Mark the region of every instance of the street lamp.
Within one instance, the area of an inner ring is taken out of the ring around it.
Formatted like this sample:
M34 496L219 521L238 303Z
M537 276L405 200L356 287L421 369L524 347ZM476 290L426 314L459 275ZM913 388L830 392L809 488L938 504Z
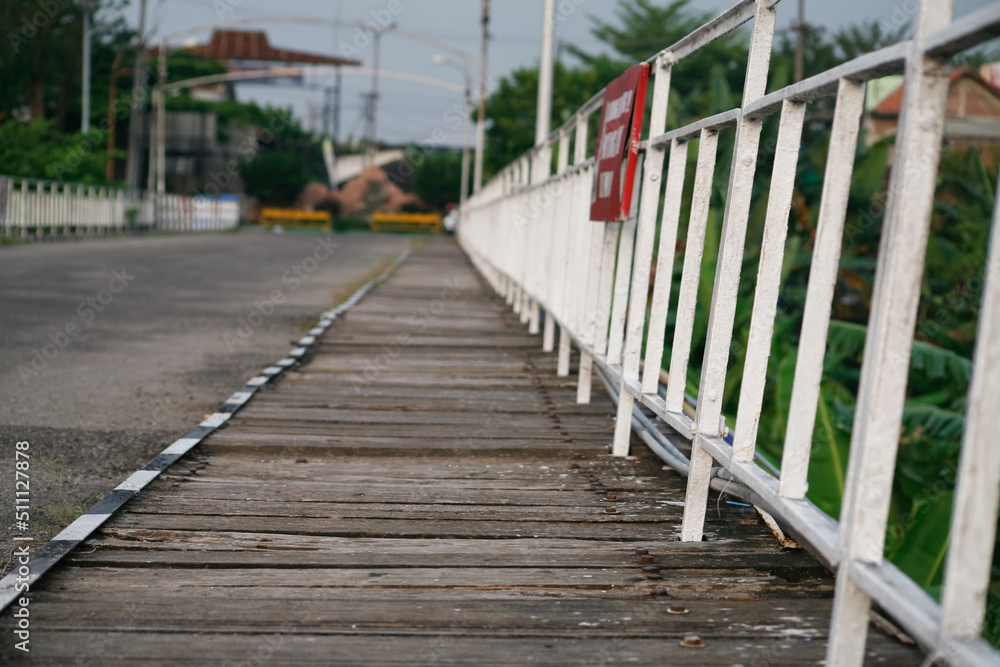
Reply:
M460 196L460 212L464 212L464 207L468 193L470 157L469 153L470 141L469 135L470 125L468 116L471 109L471 74L469 62L458 63L442 54L434 54L432 58L435 64L445 66L451 66L463 72L465 85L464 89L465 101L463 112L463 139Z

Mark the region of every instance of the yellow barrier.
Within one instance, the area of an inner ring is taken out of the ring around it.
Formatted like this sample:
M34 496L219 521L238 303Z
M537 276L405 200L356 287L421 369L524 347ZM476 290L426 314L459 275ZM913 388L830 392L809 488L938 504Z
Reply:
M290 209L270 208L262 208L259 218L260 225L265 226L279 225L293 227L319 228L333 231L333 220L328 211L303 211Z
M376 212L372 215L370 223L371 231L376 232L390 231L407 232L421 232L440 233L442 229L442 217L437 214L387 213Z

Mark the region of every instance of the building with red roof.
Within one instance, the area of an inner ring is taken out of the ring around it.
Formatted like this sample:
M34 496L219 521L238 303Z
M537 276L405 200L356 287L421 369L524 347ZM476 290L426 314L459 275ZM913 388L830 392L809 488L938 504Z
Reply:
M953 144L997 145L1000 141L1000 89L971 68L956 68L950 78L944 132L944 139ZM885 137L896 135L905 85L901 85L867 112L864 122L866 140L869 145Z

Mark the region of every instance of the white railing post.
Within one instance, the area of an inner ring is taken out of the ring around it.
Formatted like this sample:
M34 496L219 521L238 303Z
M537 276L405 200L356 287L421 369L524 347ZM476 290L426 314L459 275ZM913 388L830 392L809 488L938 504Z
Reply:
M996 523L991 519L997 515L1000 484L1000 447L996 446L993 435L1000 389L1000 374L996 370L1000 365L1000 286L997 281L1000 268L1000 199L994 205L990 248L984 273L985 286L981 305L967 415L955 495L942 598L942 622L940 642L948 659L951 643L980 637L991 577L991 566L996 537Z
M627 384L638 381L650 273L661 188L660 180L664 166L664 147L647 145L642 174L642 185L638 209L632 280L629 290L631 295L624 338L621 384L612 453L617 456L628 455L634 397ZM670 87L672 63L665 57L659 57L651 71L654 77L648 138L662 133L665 129ZM679 165L674 163L672 151L668 174L679 172L682 185L685 159ZM637 99L635 105L645 105L645 99ZM668 208L676 204L668 199L666 204ZM679 191L676 203L679 210ZM670 236L669 230L664 230L665 235Z
M597 293L600 275L601 247L599 230L594 229L598 223L591 222L589 214L590 187L588 187L593 167L580 171L578 182L580 187L576 195L577 210L586 211L585 219L581 219L578 224L583 225L575 237L581 240L575 252L575 262L580 265L576 279L578 285L584 285L584 292L578 296L579 317L577 323L583 329L582 344L589 346L593 345L598 313ZM590 403L593 367L593 357L581 348L577 392L577 403L585 404Z
M733 459L749 463L754 457L758 426L764 395L768 362L770 354L785 251L785 246L806 106L804 103L786 99L782 104L757 277L734 434Z
M863 662L871 597L851 577L852 562L880 563L883 555L886 525L901 424L936 179L948 89L949 66L923 53L924 42L935 29L946 27L951 21L953 0L924 0L921 4L910 54L907 58L901 114L876 271L875 284L862 367L841 516L840 543L843 560L838 570L827 660L830 665L859 665Z
M570 334L567 328L575 325L574 319L579 308L572 271L573 263L576 259L570 251L572 239L578 235L576 226L589 223L589 215L585 217L584 211L579 207L581 183L579 174L575 174L567 186L570 212L566 223L567 237L564 242L567 250L562 275L562 319L563 325L560 329L560 337L557 367L557 376L568 376L570 371L570 360L572 343ZM577 114L574 130L573 165L579 167L586 160L587 114ZM566 129L566 145L568 154L569 128ZM581 358L585 353L581 350Z
M712 130L701 130L699 140L699 146L687 235L678 299L664 411L677 414L682 414L697 300L697 296L717 153L718 133Z
M546 263L542 259L548 255L548 248L553 226L551 213L554 203L544 190L544 182L548 179L551 169L551 144L546 141L537 147L531 170L531 184L537 188L532 190L533 204L530 209L534 214L534 226L537 232L532 235L534 242L530 244L531 254L528 268L529 286L537 298L531 299L529 318L529 333L533 335L540 333L540 324L541 314L537 296L543 294L541 281L543 274L542 270Z
M781 496L800 500L805 497L809 464L832 305L839 264L843 232L866 86L862 83L841 79L839 83L817 222L817 229L804 309L782 457L780 484Z
M688 143L686 139L672 139L668 174L665 186L664 206L655 272L656 278L650 305L650 315L640 393L646 395L658 395L659 373L661 367L672 280L673 269L684 184L687 164Z
M549 268L547 282L547 301L550 311L556 308L561 316L563 311L561 302L563 285L566 246L564 239L570 228L565 224L569 217L566 204L570 203L565 191L571 180L565 177L564 173L568 166L569 152L569 135L567 131L561 131L558 140L556 174L560 178L553 184L555 189L548 260ZM543 332L543 352L553 352L555 344L555 319L552 312L547 312Z
M700 541L702 537L712 463L712 458L699 444L700 437L721 435L723 430L721 409L732 334L747 225L754 179L761 126L761 120L741 116L737 126L736 143L727 196L700 383L690 466L681 535L682 541ZM757 0L742 104L743 108L763 96L767 80L775 20L775 11L768 0Z

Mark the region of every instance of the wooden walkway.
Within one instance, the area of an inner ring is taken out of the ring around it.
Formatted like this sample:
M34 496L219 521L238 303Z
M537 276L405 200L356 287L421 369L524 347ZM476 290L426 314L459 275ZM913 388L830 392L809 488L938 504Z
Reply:
M31 664L279 664L816 664L824 655L833 583L829 574L803 551L781 549L752 509L711 498L707 542L677 542L685 481L661 465L636 438L634 458L609 458L613 408L604 391L595 391L592 405L576 405L574 379L555 377L555 360L487 288L450 238L430 241L324 335L301 367L260 391L236 417L144 491L39 585L31 606ZM920 653L879 632L872 632L870 664L920 664ZM5 637L11 633L9 611L2 622Z

